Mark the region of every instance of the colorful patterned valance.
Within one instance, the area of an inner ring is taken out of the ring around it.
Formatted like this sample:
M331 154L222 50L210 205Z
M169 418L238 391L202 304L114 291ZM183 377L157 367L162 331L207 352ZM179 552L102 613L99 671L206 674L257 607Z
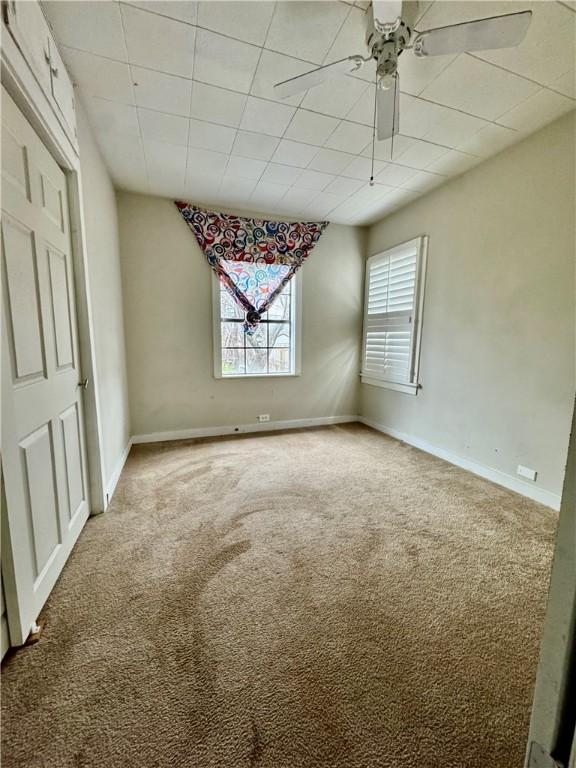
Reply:
M176 205L193 232L210 265L220 280L235 300L246 312L244 327L246 334L253 334L262 316L267 311L284 287L303 263L319 239L328 222L304 222L292 223L245 218L233 215L206 211L176 200Z

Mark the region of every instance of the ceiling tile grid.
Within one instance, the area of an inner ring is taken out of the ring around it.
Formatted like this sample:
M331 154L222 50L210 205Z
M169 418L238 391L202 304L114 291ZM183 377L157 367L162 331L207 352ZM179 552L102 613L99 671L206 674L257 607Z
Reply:
M274 83L354 53L366 55L365 30L368 2L331 0L297 2L185 0L50 0L43 4L116 186L136 191L185 198L207 204L259 210L275 215L319 217L350 224L369 224L575 108L574 53L576 11L561 2L526 2L534 16L526 39L518 48L420 59L405 50L400 60L400 133L393 141L375 142L373 163L374 66L371 62L353 75L281 101L275 94ZM423 0L416 5L416 28L420 30L518 10L517 2L499 1Z

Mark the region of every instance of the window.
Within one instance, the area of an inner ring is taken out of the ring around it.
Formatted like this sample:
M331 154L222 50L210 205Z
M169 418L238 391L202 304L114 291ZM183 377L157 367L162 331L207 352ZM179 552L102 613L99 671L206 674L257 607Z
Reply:
M427 246L428 237L419 237L367 259L366 276L362 371L361 380L365 383L415 394L418 388L418 369Z
M234 300L217 278L213 277L214 334L215 366L214 375L219 378L262 376L287 376L300 374L298 354L299 349L300 275L296 275L286 286L262 319L252 337L246 334L243 327L245 312Z

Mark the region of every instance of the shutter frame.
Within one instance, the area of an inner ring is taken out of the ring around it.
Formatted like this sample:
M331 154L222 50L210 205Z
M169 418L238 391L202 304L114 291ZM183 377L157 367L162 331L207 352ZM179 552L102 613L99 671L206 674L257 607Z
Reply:
M428 236L420 236L369 257L366 263L364 317L361 380L365 383L416 394L419 385L418 378L421 332L428 240Z

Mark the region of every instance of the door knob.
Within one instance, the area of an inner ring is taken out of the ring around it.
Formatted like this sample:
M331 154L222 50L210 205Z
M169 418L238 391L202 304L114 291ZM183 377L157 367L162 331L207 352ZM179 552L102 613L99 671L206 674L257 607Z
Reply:
M88 383L89 382L88 378L85 378L78 382L78 386L85 390L87 389Z

